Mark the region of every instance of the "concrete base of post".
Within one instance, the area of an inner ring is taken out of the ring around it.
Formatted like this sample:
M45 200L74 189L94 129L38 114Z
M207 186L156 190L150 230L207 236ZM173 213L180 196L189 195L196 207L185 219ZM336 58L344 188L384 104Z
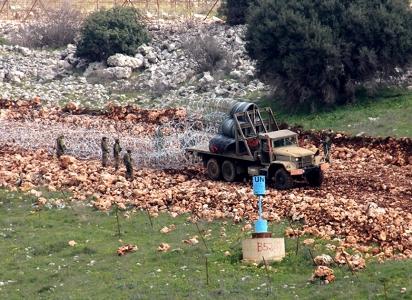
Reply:
M258 237L254 238L248 239L242 241L243 262L248 263L261 263L264 259L266 262L277 261L281 261L285 256L285 245L284 238Z

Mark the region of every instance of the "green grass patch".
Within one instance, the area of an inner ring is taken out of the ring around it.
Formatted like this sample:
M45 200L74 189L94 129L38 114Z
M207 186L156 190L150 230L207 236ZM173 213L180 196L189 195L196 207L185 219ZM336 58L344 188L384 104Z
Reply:
M356 103L324 109L316 113L300 112L291 113L285 110L281 104L266 97L262 97L260 101L258 101L261 106L271 106L278 119L291 125L300 125L307 129L331 129L337 131L343 131L355 135L363 132L367 135L374 136L381 136L412 137L412 92L400 90L382 90L376 96L372 97L365 95L359 95Z
M250 235L241 231L243 224L234 224L229 221L200 222L199 227L205 238L207 250L200 237L197 227L184 216L173 218L165 214L153 219L153 229L145 212L130 213L126 218L122 212L120 219L121 237L119 242L115 213L94 211L87 203L72 203L61 209L42 209L39 213L32 210L35 197L0 189L0 299L39 298L74 299L254 299L410 299L412 295L412 261L395 261L382 264L370 262L365 270L353 276L347 267L334 267L337 278L335 282L329 285L307 283L314 268L307 248L301 242L296 256L296 239L286 239L287 257L281 262L271 264L268 274L262 266L249 266L241 263L241 241ZM123 242L138 245L138 251L121 257L116 255L116 250ZM325 245L334 241L317 240L313 250L314 254L329 253ZM287 222L270 224L275 236L282 236ZM156 250L161 242L170 243L172 251L161 253ZM176 224L176 230L168 234L159 233L161 227ZM181 242L195 235L199 236L199 243L193 246ZM205 261L208 257L209 285L206 281ZM73 248L67 244L70 240L78 242ZM224 256L225 251L230 251L231 256ZM402 294L401 288L407 288Z

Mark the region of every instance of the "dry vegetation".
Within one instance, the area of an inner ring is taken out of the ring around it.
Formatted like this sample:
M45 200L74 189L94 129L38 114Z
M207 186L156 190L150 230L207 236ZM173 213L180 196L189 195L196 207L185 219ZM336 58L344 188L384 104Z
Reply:
M83 18L83 16L79 10L73 8L68 4L64 4L61 8L49 10L47 14L44 14L34 21L26 24L20 28L9 40L13 44L30 48L49 47L55 48L62 47L74 42L78 34Z
M205 36L196 37L189 40L184 43L184 48L187 53L191 59L195 61L196 65L196 69L198 73L209 72L213 74L220 70L226 73L229 73L233 66L233 60L230 54L225 49L220 46L218 42L214 37L205 35Z
M214 0L191 1L185 0L178 0L174 1L162 0L157 1L151 0L134 0L130 1L120 0L87 0L83 1L77 0L70 1L64 0L43 0L37 2L32 11L33 12L32 17L38 17L45 14L45 10L56 10L70 3L71 8L87 13L93 11L103 8L110 8L116 5L126 5L133 6L143 11L147 11L155 15L158 13L162 14L177 15L187 15L192 13L207 14L215 2ZM20 19L25 17L33 5L32 1L18 0L9 0L9 6L6 5L2 13L3 17ZM219 4L215 6L214 10L215 12Z

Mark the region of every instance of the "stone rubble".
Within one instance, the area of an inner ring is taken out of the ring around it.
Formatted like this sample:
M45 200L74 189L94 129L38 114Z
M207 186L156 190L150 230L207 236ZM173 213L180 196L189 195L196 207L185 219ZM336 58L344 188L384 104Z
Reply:
M412 193L412 140L407 138L398 139L388 138L350 137L337 132L333 137L332 160L331 168L325 171L325 180L321 188L310 188L304 185L298 185L292 190L280 191L269 187L264 201L263 218L276 223L283 217L303 224L300 228L286 228L285 236L294 237L309 234L329 240L338 239L339 245L332 245L337 252L333 261L338 264L350 264L352 270L364 268L364 260L372 256L380 259L391 258L412 258L412 212L410 204ZM4 144L0 146L0 186L13 190L18 188L24 192L41 195L32 191L42 186L51 191L60 190L68 191L72 201L87 201L92 197L92 204L97 208L103 210L111 209L112 205L145 209L151 213L168 212L172 214L193 213L197 217L209 220L229 218L235 222L246 221L250 223L257 218L256 200L249 185L243 182L229 183L209 180L201 167L196 165L178 170L174 169L153 170L136 165L135 180L128 182L124 176L124 166L117 172L112 166L102 170L100 161L95 159L82 160L78 157L66 156L56 159L40 145L32 150L23 149L9 141L0 139ZM30 120L43 125L47 132L54 123L71 124L86 128L98 127L107 132L117 129L123 132L128 128L144 136L153 135L157 124L166 117L175 117L178 113L177 109L163 110L137 110L132 107L115 107L99 114L87 115L87 111L79 111L73 106L74 111L67 113L58 108L45 110L35 101L24 106L24 102L0 101L1 120L25 121ZM321 132L300 132L300 144L305 145L320 145ZM325 265L330 262L330 258L321 257L316 260ZM132 120L127 120L132 111L137 117ZM350 254L343 249L356 249L356 253ZM307 239L303 242L308 246L315 243ZM165 231L172 229L170 224ZM251 230L249 225L244 230ZM170 130L172 136L176 133Z
M116 54L108 58L107 61L90 63L76 57L76 46L71 44L61 50L28 49L24 47L11 45L0 45L0 97L4 99L31 99L38 96L52 106L61 105L73 101L84 106L103 107L109 100L118 103L133 103L145 107L170 107L183 106L193 111L201 111L216 103L227 103L260 91L267 91L268 87L256 79L254 63L247 57L244 39L245 26L230 27L220 22L198 23L194 26L179 22L169 23L165 22L156 27L150 27L152 41L139 47L135 56ZM197 39L200 35L213 36L218 43L233 59L233 68L226 75L221 72L217 74L196 73L196 63L185 50L185 43L191 39ZM6 37L18 28L19 24L3 22L0 25L0 34Z

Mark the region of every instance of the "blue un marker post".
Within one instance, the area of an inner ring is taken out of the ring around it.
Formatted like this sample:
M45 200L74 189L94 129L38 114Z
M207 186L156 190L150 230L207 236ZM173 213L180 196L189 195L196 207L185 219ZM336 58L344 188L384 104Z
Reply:
M265 176L254 176L253 179L253 191L255 195L259 197L258 205L259 213L259 217L255 224L255 232L258 233L264 233L268 232L268 228L267 221L262 218L262 199L265 194L266 190L265 183Z
M281 261L285 256L285 247L283 238L272 238L271 232L268 232L268 226L267 221L262 218L262 199L266 192L265 183L265 176L254 176L252 180L254 194L259 197L258 208L259 206L259 217L255 224L255 231L252 235L252 238L246 239L242 241L242 246L243 262L253 262L258 263L263 261L265 263L268 261Z

